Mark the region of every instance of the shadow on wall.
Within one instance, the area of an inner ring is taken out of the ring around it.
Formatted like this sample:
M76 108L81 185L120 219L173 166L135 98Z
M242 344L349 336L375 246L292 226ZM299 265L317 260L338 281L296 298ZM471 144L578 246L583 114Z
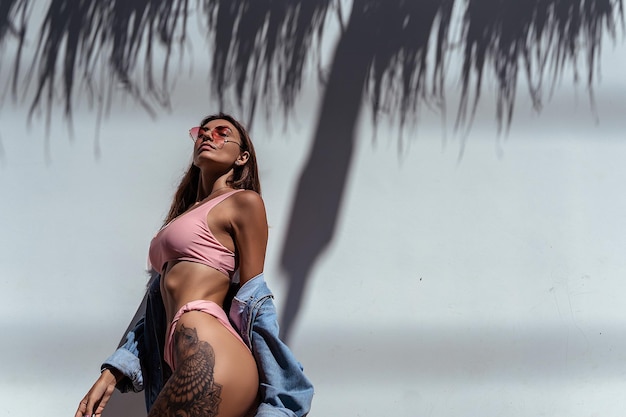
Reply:
M354 152L356 126L364 100L371 99L375 117L381 110L398 113L396 118L401 125L416 113L419 104L423 102L445 109L444 98L446 63L450 42L461 42L457 50L462 51L460 75L461 93L457 116L457 127L471 123L480 95L486 65L494 65L496 86L496 117L500 127L507 127L512 118L518 75L521 69L526 70L532 104L539 111L542 104L542 90L551 86L546 78L564 72L564 62L569 61L576 67L579 53L586 53L588 71L587 82L591 90L601 36L615 36L615 29L623 17L621 0L592 2L582 1L567 2L536 0L521 2L506 2L487 0L468 0L463 3L461 38L456 40L449 35L455 1L391 2L387 0L354 0L347 25L343 26L327 77L311 150L299 180L281 256L281 266L288 280L288 290L280 322L282 339L288 342L303 299L314 264L333 239ZM606 26L606 33L597 28Z
M426 56L432 30L437 21L441 21L442 31L446 31L454 2L407 2L394 4L378 0L354 0L347 24L343 30L331 61L313 140L313 145L299 180L281 256L281 266L288 280L288 291L280 321L281 338L288 342L294 326L314 264L333 239L354 153L358 121L368 88L376 114L384 96L384 76L388 69L401 61L400 54L409 57ZM418 97L427 96L419 90L425 73L426 61L406 58L411 63L401 75L409 79L415 74L418 85L403 84L404 89L399 89L400 114L407 114L414 108L410 103ZM441 68L439 63L434 63L435 68ZM443 39L438 38L439 47Z

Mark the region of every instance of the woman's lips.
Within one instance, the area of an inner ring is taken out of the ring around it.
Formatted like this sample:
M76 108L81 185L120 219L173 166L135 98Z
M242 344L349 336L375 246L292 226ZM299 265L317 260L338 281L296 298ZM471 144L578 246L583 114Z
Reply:
M211 151L216 149L216 148L209 144L205 142L198 148L198 152L201 152L206 150Z

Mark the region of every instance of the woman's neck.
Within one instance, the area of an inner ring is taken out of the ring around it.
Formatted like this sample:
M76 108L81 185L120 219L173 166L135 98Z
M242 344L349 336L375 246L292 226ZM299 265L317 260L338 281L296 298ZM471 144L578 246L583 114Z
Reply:
M214 178L207 178L206 176L202 176L200 180L196 201L201 201L220 191L230 187L230 186L227 180L228 176L224 175L216 179Z

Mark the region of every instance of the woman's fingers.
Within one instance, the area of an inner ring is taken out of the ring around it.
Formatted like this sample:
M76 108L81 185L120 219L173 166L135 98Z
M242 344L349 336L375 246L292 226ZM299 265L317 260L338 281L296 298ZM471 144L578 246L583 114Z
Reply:
M83 417L86 415L87 411L87 397L84 397L79 404L78 408L75 414L75 417Z
M111 385L106 386L105 390L99 401L97 401L94 405L95 411L94 409L94 414L96 417L100 417L100 416L104 410L105 407L111 397L113 393L115 388L115 384Z
M101 415L106 405L113 393L115 388L116 380L115 376L108 370L104 370L101 375L91 388L89 391L79 404L75 417L90 417L94 415L98 417Z

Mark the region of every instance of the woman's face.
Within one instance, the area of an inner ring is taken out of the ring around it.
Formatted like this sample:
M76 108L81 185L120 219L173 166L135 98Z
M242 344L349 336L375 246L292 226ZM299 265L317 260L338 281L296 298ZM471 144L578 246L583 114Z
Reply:
M221 166L229 169L235 164L241 163L240 158L244 152L241 149L242 141L238 131L235 126L226 120L222 119L209 120L205 125L191 130L192 137L195 137L194 152L194 156L193 160L195 165L201 168L207 164L214 168Z

